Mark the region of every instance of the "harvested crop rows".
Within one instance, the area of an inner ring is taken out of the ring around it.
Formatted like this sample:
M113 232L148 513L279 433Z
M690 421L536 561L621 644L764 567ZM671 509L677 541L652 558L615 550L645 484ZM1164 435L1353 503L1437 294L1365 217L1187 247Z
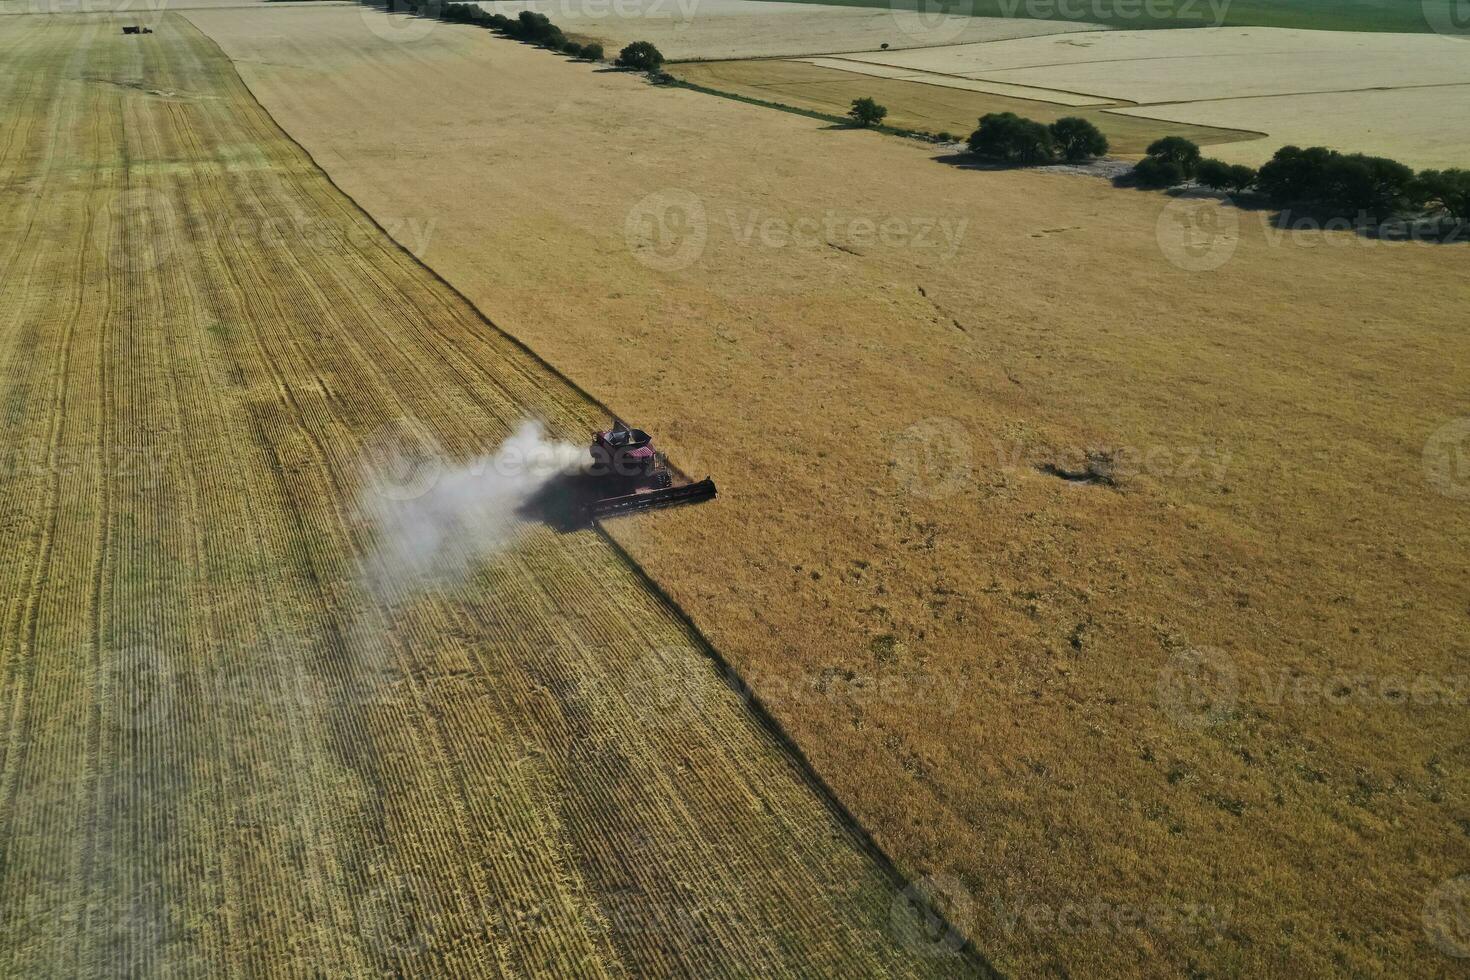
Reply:
M216 45L171 13L152 36L123 38L110 17L13 17L0 33L0 269L0 389L6 423L1 500L0 833L0 972L6 975L279 974L635 974L672 969L761 973L968 970L967 959L915 959L889 929L896 886L797 765L719 677L705 650L601 535L532 526L508 549L461 580L416 588L394 580L374 591L375 531L356 508L361 465L396 419L441 447L448 461L473 460L529 415L573 439L598 419L596 408L499 335L366 220L256 104Z

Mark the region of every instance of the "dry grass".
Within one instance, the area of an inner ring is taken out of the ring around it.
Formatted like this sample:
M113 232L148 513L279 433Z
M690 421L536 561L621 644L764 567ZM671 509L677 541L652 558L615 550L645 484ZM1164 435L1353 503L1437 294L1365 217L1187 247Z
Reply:
M912 144L581 68L474 30L440 30L432 45L382 45L330 11L306 12L283 41L260 42L258 14L220 11L194 17L226 46L260 98L376 214L431 213L441 221L427 259L515 334L663 439L677 461L722 483L717 503L620 522L614 529L754 684L856 813L907 868L956 876L973 900L958 911L985 952L1016 973L1436 974L1456 969L1421 924L1427 894L1470 865L1465 707L1376 694L1338 697L1339 675L1447 679L1466 673L1467 506L1426 481L1420 456L1431 434L1464 411L1470 368L1463 249L1268 235L1248 212L1231 262L1196 274L1168 262L1157 241L1179 225L1164 195L1120 192L1090 178L954 170ZM704 207L706 244L687 268L650 267L637 207L651 192L689 192ZM1171 709L1170 671L1189 671L1193 648L1234 666L1238 687L1217 714ZM968 220L960 249L883 246L851 220ZM780 225L832 213L838 225L781 246ZM1114 472L1118 487L1061 480L1040 467ZM1074 901L1102 918L1049 917ZM429 101L414 80L441 79Z
M949 132L962 138L973 131L981 114L1009 111L1046 123L1068 116L1080 116L1094 122L1110 139L1110 153L1141 156L1148 144L1164 135L1180 135L1204 146L1255 137L1239 131L1121 116L1095 109L953 88L912 81L868 77L821 66L792 61L758 60L674 65L669 70L681 79L723 92L840 116L845 115L855 97L870 96L890 109L884 124L930 133Z
M396 420L413 419L444 465L474 459L528 414L577 439L601 413L495 330L374 227L259 108L217 47L174 13L151 36L123 38L110 17L20 18L0 32L0 273L0 401L5 413L0 501L0 700L6 733L0 739L0 973L9 976L468 976L709 974L864 975L966 970L961 960L918 959L891 934L894 886L782 747L726 685L686 625L600 534L533 527L464 581L367 591L377 534L357 510L361 461ZM458 536L446 556L475 559Z

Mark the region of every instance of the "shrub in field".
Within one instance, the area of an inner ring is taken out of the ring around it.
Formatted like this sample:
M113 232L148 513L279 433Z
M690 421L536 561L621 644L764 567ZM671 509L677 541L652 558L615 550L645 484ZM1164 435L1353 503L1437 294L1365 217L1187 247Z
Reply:
M603 46L599 43L594 42L584 45L580 56L583 60L592 61L601 61L604 56Z
M1415 179L1412 169L1394 160L1357 154L1344 154L1322 147L1284 146L1258 171L1256 187L1278 207L1305 206L1354 217L1360 214L1375 217L1387 215L1422 202L1424 183Z
M1429 170L1421 172L1417 179L1417 195L1424 203L1442 208L1458 221L1470 221L1470 171L1459 169Z
M565 53L573 57L581 57L583 50L583 46L579 43L572 41L566 41L561 45L561 50Z
M1149 145L1146 152L1149 157L1169 161L1177 165L1185 178L1189 178L1193 176L1201 156L1198 145L1189 140L1176 136L1168 136L1155 141Z
M1406 165L1390 159L1359 154L1334 154L1326 168L1326 185L1318 203L1342 214L1353 216L1360 214L1375 218L1388 216L1422 203L1414 200L1418 188L1413 170Z
M848 115L860 126L867 127L880 123L886 116L888 112L887 108L879 104L873 99L869 97L862 97L852 101Z
M1136 164L1129 175L1139 186L1151 188L1168 188L1184 183L1187 179L1183 169L1176 161L1162 157L1147 156Z
M512 22L511 35L525 41L536 43L544 43L553 38L561 35L560 29L553 25L546 15L530 11L521 11L516 21Z
M661 53L652 43L644 41L636 41L624 47L621 51L616 62L617 66L642 71L657 71L661 68L664 59Z
M1256 178L1256 171L1252 168L1242 165L1231 165L1215 159L1204 159L1196 166L1196 178L1201 185L1214 189L1235 192L1244 191L1252 185Z
M1049 130L1056 149L1063 159L1070 162L1080 162L1106 154L1110 145L1105 135L1091 122L1079 117L1064 117L1052 123Z
M1018 164L1034 164L1050 161L1054 154L1053 137L1046 126L1009 112L987 114L979 119L979 126L968 138L969 151L984 158Z
M941 131L935 135L935 139L940 142L953 142L955 138L953 134L948 131Z
M1310 199L1322 185L1327 164L1333 152L1321 147L1312 147L1305 150L1293 145L1286 145L1277 150L1272 159L1260 168L1257 178L1257 188L1276 204L1287 204Z

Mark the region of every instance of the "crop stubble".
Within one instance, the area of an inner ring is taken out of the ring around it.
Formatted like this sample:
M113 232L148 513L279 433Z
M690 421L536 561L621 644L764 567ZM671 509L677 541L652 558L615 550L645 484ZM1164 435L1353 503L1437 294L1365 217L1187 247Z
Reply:
M385 421L416 418L453 460L473 459L530 414L573 439L597 420L592 405L497 334L366 220L262 112L214 44L174 14L151 37L123 38L109 17L15 18L0 35L0 173L8 202L0 217L0 386L5 414L0 659L1 973L27 975L242 971L342 975L388 970L517 975L537 970L593 975L658 971L967 970L964 961L915 959L887 930L895 894L889 878L715 671L678 619L597 534L533 528L468 582L414 594L366 592L374 537L355 509L361 459Z

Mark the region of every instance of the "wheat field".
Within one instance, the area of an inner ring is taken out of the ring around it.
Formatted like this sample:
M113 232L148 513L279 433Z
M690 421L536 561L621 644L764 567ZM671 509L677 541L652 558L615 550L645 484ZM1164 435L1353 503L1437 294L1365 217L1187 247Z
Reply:
M1447 974L1458 965L1425 929L1425 908L1438 887L1470 869L1465 728L1467 504L1425 475L1426 456L1466 413L1470 353L1463 325L1465 244L1432 245L1272 227L1269 213L1116 188L1085 176L963 169L931 146L655 85L451 24L414 43L386 41L350 10L191 12L230 55L257 96L371 214L440 216L424 260L560 369L658 434L682 469L720 481L720 501L608 525L759 693L857 818L911 876L956 886L953 919L1000 970L1022 976ZM1175 699L1171 680L1215 663L1234 670L1235 697L1197 712ZM1092 450L1122 459L1113 487L1075 478ZM1410 682L1433 684L1429 697L1405 695Z
M983 965L953 944L936 946L925 913L784 742L725 679L703 643L604 535L528 523L491 555L455 538L443 545L464 575L411 581L382 575L381 528L363 515L364 465L409 436L431 447L414 464L452 467L489 451L526 417L578 442L602 411L503 336L364 216L260 108L216 45L172 12L148 36L122 37L112 16L12 17L0 31L0 269L0 379L6 423L0 505L0 724L0 972L8 976L649 975L971 974Z

